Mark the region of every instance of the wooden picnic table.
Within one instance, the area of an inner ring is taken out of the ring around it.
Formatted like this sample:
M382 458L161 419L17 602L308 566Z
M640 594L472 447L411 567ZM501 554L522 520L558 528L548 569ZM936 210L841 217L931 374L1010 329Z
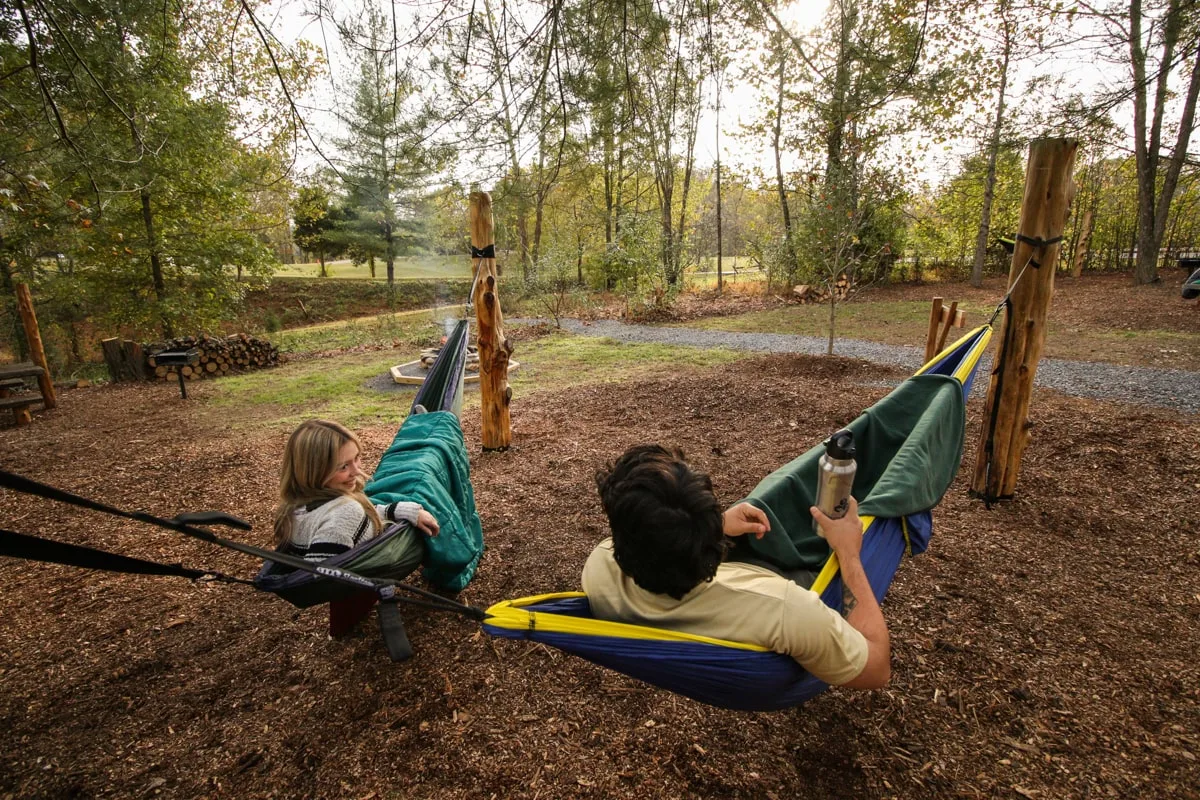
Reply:
M0 365L0 409L12 408L15 424L20 425L25 424L31 421L29 406L36 402L46 403L41 393L40 388L37 396L11 396L11 390L23 386L23 378L30 377L39 377L44 374L43 368L30 362L19 362L17 363Z
M0 364L0 380L28 377L36 377L42 375L44 371L41 367L31 362L19 362L10 364Z

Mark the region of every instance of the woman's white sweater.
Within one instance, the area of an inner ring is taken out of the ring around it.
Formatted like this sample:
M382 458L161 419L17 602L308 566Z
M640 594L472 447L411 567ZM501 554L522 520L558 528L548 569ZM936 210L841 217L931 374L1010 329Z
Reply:
M311 561L321 561L343 552L376 535L371 521L362 505L351 496L341 496L332 499L317 501L295 511L288 552ZM421 505L414 502L395 502L390 504L374 506L383 522L407 522L414 527Z

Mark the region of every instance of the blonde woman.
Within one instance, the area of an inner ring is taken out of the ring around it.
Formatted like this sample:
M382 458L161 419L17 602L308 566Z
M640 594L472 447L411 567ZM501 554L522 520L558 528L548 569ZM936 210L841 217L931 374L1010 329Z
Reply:
M410 532L419 531L428 536L437 536L439 522L417 502L396 502L385 505L373 505L363 492L366 476L362 468L360 442L353 433L338 423L324 420L311 420L302 424L291 434L285 449L281 473L280 502L274 514L274 535L276 547L311 561L321 561L346 551L379 534L386 522L409 522ZM409 533L415 539L409 571L419 565L424 548L419 536Z

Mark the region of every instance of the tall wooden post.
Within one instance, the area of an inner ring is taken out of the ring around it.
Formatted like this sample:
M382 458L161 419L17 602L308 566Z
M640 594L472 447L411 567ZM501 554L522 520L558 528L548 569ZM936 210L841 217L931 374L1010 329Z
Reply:
M27 284L17 283L15 289L19 312L30 349L31 361L44 370L38 379L45 409L52 409L56 407L56 395L46 356L34 310L31 293Z
M477 263L472 300L477 316L482 416L481 437L484 450L505 450L512 444L510 405L512 392L507 380L508 364L513 348L502 329L502 314L498 296L493 220L490 194L483 192L472 192L469 205L472 254Z
M1072 175L1077 142L1064 139L1043 139L1031 143L1018 235L1010 267L1011 316L999 335L998 359L991 376L971 492L989 499L1005 499L1013 497L1023 453L1031 437L1028 415L1035 375L1045 342L1046 320L1053 292L1054 271L1061 248L1061 237L1074 191Z

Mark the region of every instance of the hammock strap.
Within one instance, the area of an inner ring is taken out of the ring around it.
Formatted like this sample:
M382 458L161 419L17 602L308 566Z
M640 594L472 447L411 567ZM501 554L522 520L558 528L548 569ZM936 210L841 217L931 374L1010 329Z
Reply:
M1001 344L1001 348L992 373L996 378L996 389L992 397L992 406L988 409L989 417L988 434L984 445L985 465L985 480L982 495L986 510L990 510L993 502L999 498L990 492L990 482L999 404L1001 400L1004 386L1004 366L1008 357L1011 334L1012 302L1007 294L1001 304L1005 312L1004 337ZM994 322L996 314L992 318Z
M187 523L223 524L249 531L250 524L234 516L217 512L181 515L173 519L166 519L143 512L128 512L0 469L0 487L164 528L215 545L326 577L337 582L374 592L384 601L415 602L397 593L398 589L426 599L425 606L460 613L473 619L482 620L486 616L481 609L459 603L421 589L389 579L366 577L342 568L324 566L293 555L227 539ZM216 577L217 573L206 571L198 574Z
M208 580L253 585L253 582L214 571L197 570L184 567L180 564L167 564L121 555L90 547L54 541L35 536L0 529L0 556L10 557L127 574L145 574L183 577L195 581Z
M996 307L988 322L988 326L994 326L995 321L1001 312L1007 310L1006 321L1011 315L1011 303L1010 299L1013 292L1019 284L1028 267L1032 264L1035 268L1039 268L1041 265L1034 261L1032 253L1024 266L1023 266L1003 297ZM1007 324L1006 326L1006 337L1007 335Z

